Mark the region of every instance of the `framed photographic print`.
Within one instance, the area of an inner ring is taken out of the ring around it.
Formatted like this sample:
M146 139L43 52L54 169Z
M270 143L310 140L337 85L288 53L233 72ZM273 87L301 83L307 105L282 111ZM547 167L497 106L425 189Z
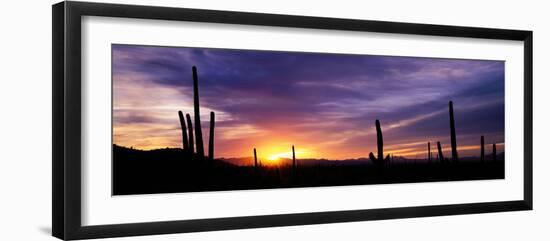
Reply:
M524 210L532 210L532 31L526 31L344 19L66 1L53 5L53 236L63 239L78 239L296 225Z

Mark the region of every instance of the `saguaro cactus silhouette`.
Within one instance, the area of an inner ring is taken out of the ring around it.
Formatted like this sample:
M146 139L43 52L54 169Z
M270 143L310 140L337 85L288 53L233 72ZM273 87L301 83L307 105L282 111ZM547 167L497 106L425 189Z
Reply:
M449 110L450 122L451 142L452 156L452 160L453 162L457 162L458 160L457 145L456 141L455 122L454 117L453 102L451 101L449 101Z
M193 75L193 79L194 101L194 110L195 128L196 150L197 154L200 158L204 158L204 149L202 136L202 132L200 116L199 99L198 82L197 69L194 65L192 68Z
M496 145L494 142L492 148L493 149L492 156L493 161L496 161L497 157L496 150Z
M182 143L184 152L189 153L191 153L189 146L186 123L185 122L185 118L182 112L183 111L178 111L178 114L181 127L182 135Z
M480 145L480 159L483 163L485 157L484 142L484 136L481 136Z
M188 127L189 145L190 153L194 153L194 142L193 127L191 118L189 114L186 114L187 125Z
M432 160L432 156L430 142L428 142L428 161L431 162Z
M254 167L257 168L258 168L257 155L256 148L253 149L254 157Z
M214 136L215 120L215 116L214 112L210 112L210 120L209 139L209 147L208 152L209 150L209 156L210 160L214 160Z
M292 182L295 182L297 179L297 165L295 155L295 148L293 144L292 147L292 167L291 172L292 178Z
M440 162L443 162L444 160L444 158L440 142L438 140L437 144L438 152L438 158Z
M295 148L293 144L292 147L292 166L294 170L296 167L295 151Z
M383 137L380 124L380 121L377 119L375 123L376 127L377 137L377 152L378 157L375 157L373 153L371 152L369 153L369 157L374 164L378 166L383 166L385 162L389 161L389 154L384 160L383 145Z

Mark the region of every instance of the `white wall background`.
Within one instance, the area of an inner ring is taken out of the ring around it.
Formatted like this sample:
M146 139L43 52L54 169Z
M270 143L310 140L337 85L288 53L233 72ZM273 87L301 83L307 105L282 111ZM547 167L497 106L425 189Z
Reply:
M546 153L548 140L550 116L546 103L550 103L550 73L546 54L550 54L550 20L547 14L549 6L545 6L545 1L483 1L467 0L448 2L433 0L408 0L361 1L340 0L336 1L294 0L261 1L247 0L156 0L112 0L107 2L176 6L195 8L290 14L425 23L534 30L534 194L534 211L439 217L271 228L184 234L121 238L116 240L298 240L333 240L337 239L358 240L549 240L550 204L550 164ZM30 1L10 1L3 4L0 13L0 227L0 240L55 240L50 236L51 226L51 6L55 1L34 0Z

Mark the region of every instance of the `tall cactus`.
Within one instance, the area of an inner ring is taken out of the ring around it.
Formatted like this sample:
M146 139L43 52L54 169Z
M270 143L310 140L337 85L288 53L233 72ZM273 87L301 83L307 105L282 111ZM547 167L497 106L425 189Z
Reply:
M380 124L380 121L377 119L375 123L376 127L377 137L377 148L378 154L377 152L378 157L375 157L373 153L371 152L369 153L369 157L374 164L378 166L383 166L385 162L389 161L389 155L387 155L385 159L384 157L383 148L383 137Z
M193 75L193 79L194 101L194 110L195 128L196 148L197 154L199 158L204 159L205 155L204 154L204 149L202 136L202 132L200 116L199 99L198 82L197 69L194 65L192 68Z
M293 144L292 147L292 169L291 173L292 177L292 182L295 182L297 179L297 165L295 155L295 148Z
M191 153L194 153L194 142L193 127L191 118L189 114L187 112L186 117L188 129L189 145L189 149Z
M208 148L209 154L209 158L212 162L214 159L214 136L215 120L215 116L214 112L210 112L210 120L209 139L209 150Z
M493 161L496 161L497 157L496 151L497 153L496 149L496 145L494 142L492 147L493 151L492 155Z
M256 148L253 149L254 159L254 167L257 168L258 168L257 154L256 149Z
M295 148L293 144L292 147L292 163L293 169L295 169L297 164L296 165L295 152Z
M457 163L458 159L457 146L456 139L455 122L454 117L453 102L451 101L449 101L449 109L450 123L451 141L452 157L452 161Z
M438 158L440 162L443 162L444 161L444 157L441 146L440 142L438 140L437 144L438 152Z
M377 148L378 160L383 160L384 157L383 152L383 137L380 124L380 121L377 119L375 123L376 127L377 137Z
M431 162L432 160L432 156L430 142L428 142L428 161Z
M182 134L182 143L184 152L189 153L191 153L189 146L186 123L185 122L185 118L182 112L183 111L178 111L178 114L181 128Z
M480 144L480 148L481 154L480 152L481 157L480 159L482 163L483 162L484 162L485 157L484 140L484 136L481 136Z

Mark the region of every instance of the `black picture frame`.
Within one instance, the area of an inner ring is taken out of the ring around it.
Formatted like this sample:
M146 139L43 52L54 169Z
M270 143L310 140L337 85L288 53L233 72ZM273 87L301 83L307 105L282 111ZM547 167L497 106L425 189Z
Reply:
M53 178L52 211L52 232L55 237L68 240L79 239L191 232L298 225L435 216L510 211L531 210L533 202L532 183L532 50L532 32L528 31L406 23L312 17L239 12L112 4L67 1L58 3L52 6L53 39L52 43L53 81L52 172ZM392 208L305 213L187 220L90 226L82 226L81 221L81 105L81 16L95 16L218 23L338 30L358 31L435 36L443 36L524 41L524 174L523 199L506 201Z

